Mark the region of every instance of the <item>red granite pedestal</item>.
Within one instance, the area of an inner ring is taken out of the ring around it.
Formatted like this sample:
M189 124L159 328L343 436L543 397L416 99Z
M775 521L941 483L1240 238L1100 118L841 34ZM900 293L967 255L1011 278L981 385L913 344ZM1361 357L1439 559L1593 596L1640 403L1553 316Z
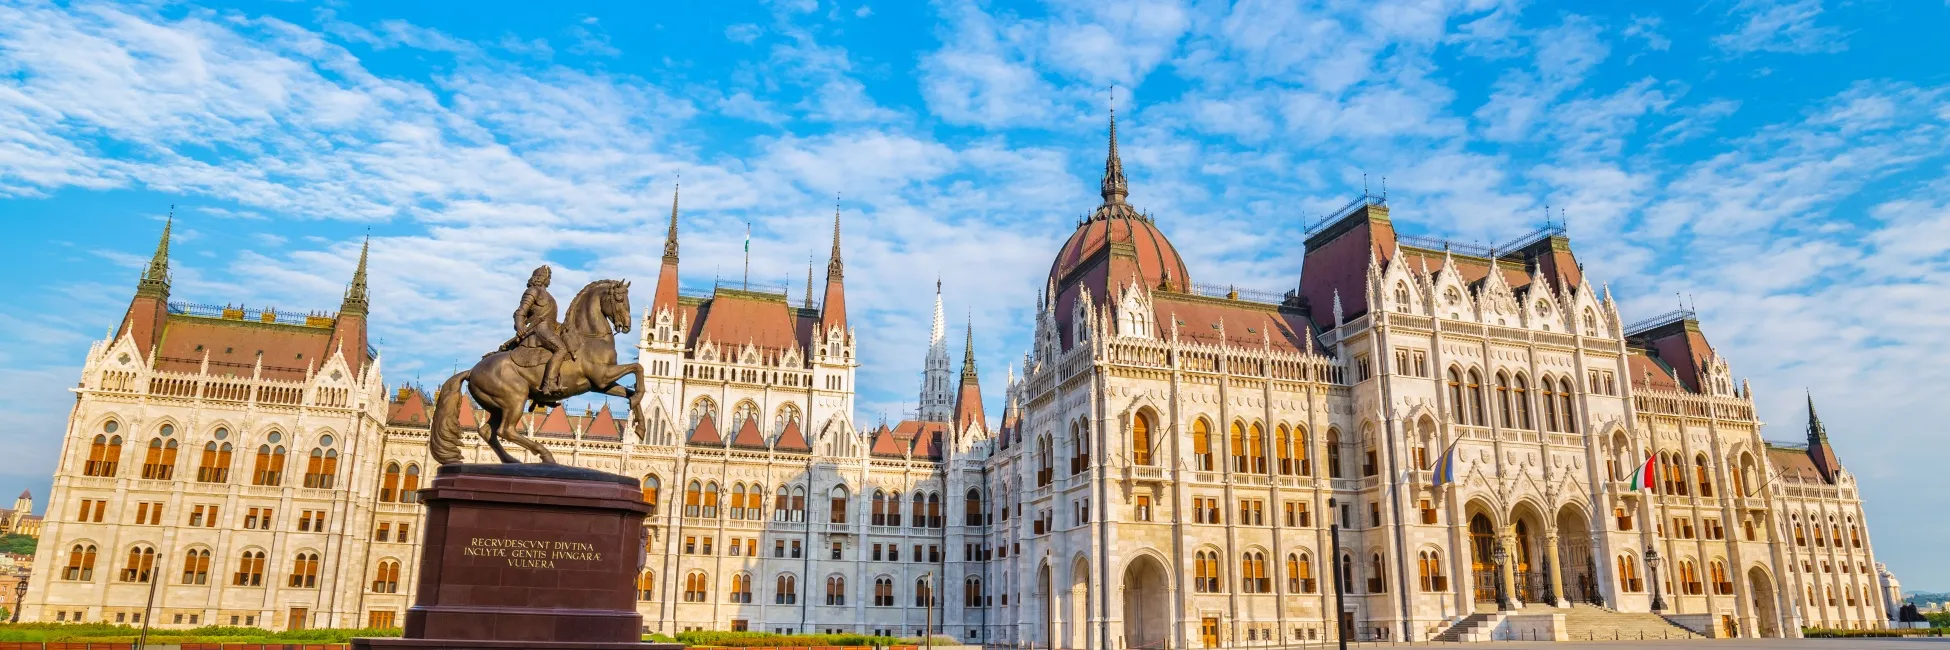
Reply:
M351 644L358 650L404 648L431 650L503 649L507 648L664 650L682 645L641 643L641 617L636 610L635 582L643 559L643 520L650 507L642 501L636 479L581 468L535 464L441 466L430 486L419 493L426 510L418 592L405 620L404 638L360 638Z

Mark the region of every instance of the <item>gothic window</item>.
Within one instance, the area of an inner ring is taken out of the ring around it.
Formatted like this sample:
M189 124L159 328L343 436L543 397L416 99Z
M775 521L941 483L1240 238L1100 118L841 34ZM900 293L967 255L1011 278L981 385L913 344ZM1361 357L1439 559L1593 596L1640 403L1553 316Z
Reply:
M1630 593L1642 592L1644 588L1638 569L1639 565L1633 555L1627 553L1617 556L1618 573L1621 590Z
M931 607L938 605L933 596L933 590L928 578L923 577L916 580L915 587L915 607Z
M120 577L121 582L142 583L148 583L153 578L156 555L154 548L141 545L130 547L127 560Z
M1038 477L1038 486L1049 485L1053 479L1053 451L1049 434L1044 434L1038 438L1038 458L1039 464Z
M182 576L179 584L188 585L208 585L211 553L208 549L194 549L185 554Z
M848 490L843 486L835 486L829 493L830 507L829 522L839 524L847 523L848 497Z
M339 457L337 449L313 448L308 461L303 485L308 488L329 489L334 488L337 465Z
M1514 376L1513 394L1512 399L1516 410L1515 425L1518 429L1530 430L1534 429L1532 421L1527 383L1525 377L1521 374Z
M67 563L63 572L62 579L70 581L91 581L97 556L97 547L91 544L76 544L71 549Z
M788 402L779 408L775 421L775 430L782 432L788 423L801 421L801 415L798 408L795 404Z
M707 601L708 581L706 575L700 571L693 571L686 575L683 601L690 603L701 603Z
M641 484L641 491L642 499L650 508L647 516L655 517L659 504L661 484L660 480L655 474L648 474L643 477Z
M1193 429L1194 468L1200 471L1214 471L1214 462L1210 428L1208 423L1204 418L1194 420Z
M729 510L728 514L730 519L739 520L745 519L746 491L745 484L738 482L733 487L730 493Z
M105 477L115 476L121 453L122 437L115 435L99 434L94 437L89 449L89 456L84 468L84 474L88 476ZM103 429L111 433L119 429L119 424L110 420Z
M301 552L296 557L293 568L288 580L288 586L292 588L316 588L320 566L320 555L312 552Z
M1597 322L1593 311L1588 307L1584 309L1581 320L1585 336L1597 336Z
M1572 399L1572 387L1567 378L1560 377L1558 397L1560 402L1560 407L1564 422L1564 431L1570 433L1578 433L1577 419Z
M894 597L891 577L882 576L875 579L873 598L873 607L894 607Z
M829 606L844 606L846 598L845 577L838 575L832 575L826 580L825 604Z
M1132 420L1132 462L1137 465L1148 466L1152 464L1151 446L1152 442L1151 433L1152 427L1149 412L1139 412Z
M1275 430L1275 450L1278 467L1280 474L1289 476L1295 474L1295 468L1292 455L1292 437L1288 426L1284 424L1278 424Z
M1472 368L1467 374L1469 394L1469 423L1478 426L1485 426L1487 422L1483 389L1479 372Z
M965 579L964 588L964 608L976 608L983 607L983 592L981 578L974 576L970 576Z
M983 524L983 501L979 490L971 488L965 495L965 508L966 512L965 525L970 526L979 526Z
M936 492L927 494L927 514L926 527L941 529L944 524L940 494ZM914 526L921 527L922 523L917 521Z
M758 420L758 406L750 400L743 400L738 403L732 420L726 424L725 432L736 431L746 420Z
M1372 554L1370 576L1367 581L1368 593L1386 593L1385 568L1380 553Z
M1243 423L1236 420L1231 424L1228 449L1232 462L1232 471L1236 473L1244 473L1248 471L1245 435Z
M886 494L882 491L876 488L871 498L871 508L870 523L874 526L883 526L887 525L886 514Z
M1297 473L1302 476L1312 476L1311 459L1311 438L1303 427L1296 426L1294 430L1294 454L1296 463Z
M1071 430L1075 455L1072 462L1072 475L1080 473L1088 469L1090 461L1090 454L1089 429L1086 422L1080 420L1072 425Z
M419 465L411 463L407 465L398 500L403 503L417 503L418 493L421 471Z
M693 480L686 487L684 499L684 517L701 517L703 487L701 481Z
M781 574L776 577L774 598L775 604L784 605L797 604L796 576L789 574Z
M1264 554L1256 551L1248 551L1242 555L1240 589L1242 593L1270 593L1270 582L1267 577Z
M142 478L154 480L171 480L178 449L178 442L174 440L165 440L161 438L152 439L148 447L141 473Z
M700 397L692 403L688 416L690 421L687 429L695 429L704 417L710 416L715 422L717 410L715 402L708 397Z
M1259 423L1253 423L1248 427L1247 453L1250 463L1250 471L1259 474L1268 474L1268 468L1265 451L1265 444L1263 428Z
M1498 424L1504 428L1511 428L1515 426L1514 410L1508 374L1498 371L1495 376L1497 401L1498 405Z
M1399 310L1405 312L1409 311L1411 296L1407 282L1398 282L1395 288L1394 297Z
M636 585L637 597L639 601L651 601L655 600L656 590L656 583L654 570L649 569L644 569L639 574Z
M1377 449L1378 437L1372 424L1364 424L1362 432L1362 444L1363 448L1362 459L1363 466L1362 473L1364 477L1377 475L1379 470Z
M1449 404L1449 414L1451 422L1457 424L1463 424L1467 422L1464 403L1462 375L1458 369L1452 367L1448 372Z
M1290 588L1290 592L1309 594L1316 593L1316 584L1313 574L1312 560L1310 554L1303 551L1295 555L1289 555Z
M237 569L233 577L233 586L244 586L253 587L262 586L265 561L265 553L261 551L247 550L242 553Z
M1194 585L1197 593L1220 593L1219 567L1218 552L1198 551L1195 555L1195 576Z
M197 481L204 483L226 483L233 449L231 444L212 441L206 443L199 462Z
M1328 474L1330 478L1343 478L1344 476L1341 460L1341 445L1340 432L1336 429L1330 429L1326 438Z
M792 489L791 504L791 514L790 519L794 522L801 522L805 521L805 499L806 495L804 486L794 486Z
M1703 453L1696 457L1695 464L1696 478L1700 497L1713 497L1712 481L1710 475L1709 461Z
M713 481L705 484L701 496L701 506L699 516L705 518L719 518L719 507L722 490L717 482Z
M1442 592L1448 589L1446 578L1443 574L1439 550L1429 549L1418 554L1418 571L1421 590L1425 592Z
M282 474L285 464L286 451L284 447L280 445L262 444L259 448L255 457L253 472L253 485L262 486L278 486L282 484ZM277 433L273 433L271 439L276 440Z

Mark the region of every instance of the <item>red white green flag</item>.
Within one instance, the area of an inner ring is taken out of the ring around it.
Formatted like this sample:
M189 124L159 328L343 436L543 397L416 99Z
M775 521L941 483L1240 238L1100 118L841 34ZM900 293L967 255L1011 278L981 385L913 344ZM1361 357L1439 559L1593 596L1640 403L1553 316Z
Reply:
M1648 451L1647 458L1643 466L1634 474L1630 488L1633 491L1643 491L1650 490L1654 484L1654 464L1656 457Z

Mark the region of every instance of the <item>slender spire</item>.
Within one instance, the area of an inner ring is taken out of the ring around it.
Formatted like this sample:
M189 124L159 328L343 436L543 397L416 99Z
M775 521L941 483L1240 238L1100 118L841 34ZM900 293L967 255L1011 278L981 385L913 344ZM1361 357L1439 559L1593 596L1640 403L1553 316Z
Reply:
M1828 444L1828 437L1823 424L1817 415L1810 390L1807 397L1809 414L1808 431L1808 441L1811 447Z
M151 261L144 271L139 282L137 294L166 298L170 287L169 270L169 251L173 226L173 206L171 206L170 213Z
M941 345L945 338L945 316L941 281L938 276L937 283L937 291L934 308L934 313L931 331L931 345Z
M835 215L833 225L832 249L830 254L828 283L838 281L843 276L843 265L841 251L841 240L839 194L836 195Z
M977 372L975 356L973 349L972 326L972 314L970 314L966 330L966 337L964 363L962 374L962 380L964 384L977 382Z
M1128 182L1123 169L1118 147L1114 103L1114 89L1113 87L1109 121L1108 153L1101 185L1101 193L1105 205L1122 204L1128 195Z
M804 304L804 308L809 309L813 309L813 284L815 263L813 255L809 250L807 276L805 288Z
M341 312L359 315L365 314L369 305L369 296L367 275L370 240L369 234L362 246L360 256L351 282L346 292L342 303Z
M678 228L679 198L681 187L681 181L673 186L673 200L664 249L664 261L668 263L676 263L678 256Z

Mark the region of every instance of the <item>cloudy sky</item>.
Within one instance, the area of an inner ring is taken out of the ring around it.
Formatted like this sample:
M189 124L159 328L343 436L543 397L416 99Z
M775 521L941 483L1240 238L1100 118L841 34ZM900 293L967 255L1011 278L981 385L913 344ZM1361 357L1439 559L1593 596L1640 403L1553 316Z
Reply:
M1702 3L1534 3L1511 0L901 2L808 0L617 3L584 10L557 3L50 4L5 0L0 6L0 265L10 287L0 320L0 480L44 494L82 354L116 324L171 205L176 214L175 299L302 310L335 310L363 235L373 237L374 332L391 381L434 381L470 352L498 341L525 272L552 263L564 285L607 276L653 282L672 185L683 176L684 283L698 291L741 276L743 231L751 224L751 281L801 291L809 258L823 265L836 194L845 223L850 313L864 336L861 420L896 417L914 401L937 275L955 322L971 318L993 411L1006 367L1027 347L1029 313L1054 249L1093 205L1113 86L1133 202L1155 214L1200 279L1276 291L1298 282L1300 232L1308 220L1385 181L1398 228L1411 233L1489 244L1561 218L1594 279L1608 281L1632 319L1671 310L1684 293L1739 376L1751 377L1770 439L1800 439L1811 389L1842 457L1862 482L1877 550L1909 587L1950 589L1950 567L1929 546L1950 536L1950 522L1926 506L1950 491L1941 463L1950 357L1950 82L1942 65L1950 7L1940 2L1713 0Z

